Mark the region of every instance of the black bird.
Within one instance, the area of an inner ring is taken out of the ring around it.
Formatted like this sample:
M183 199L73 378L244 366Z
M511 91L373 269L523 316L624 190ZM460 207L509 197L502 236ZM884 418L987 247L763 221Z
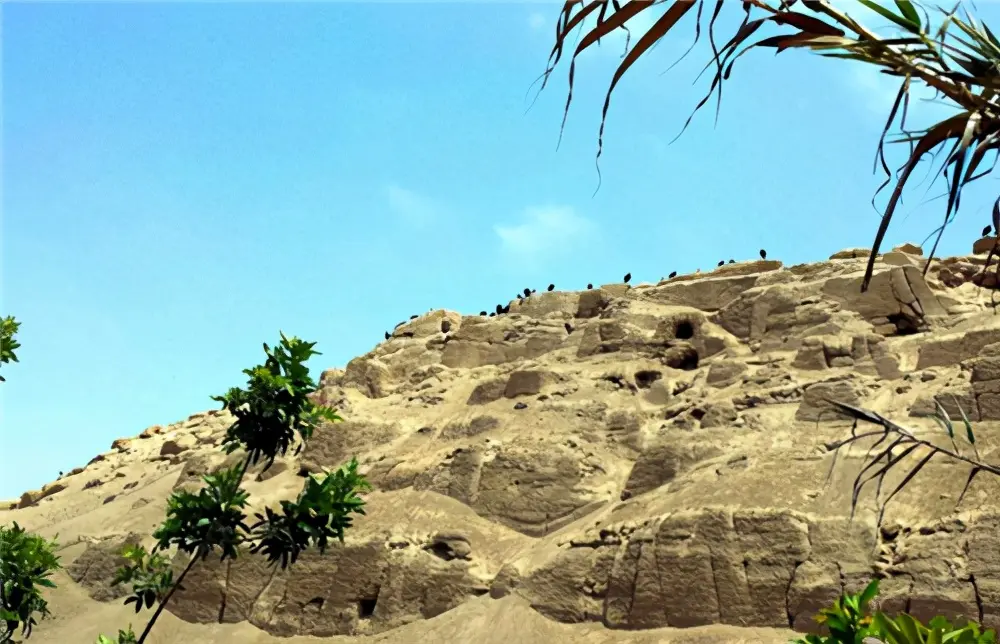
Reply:
M479 315L482 316L487 316L487 312L484 310L482 311L481 311Z
M735 260L733 259L729 259L728 262L730 264L734 264L735 262Z
M492 312L490 314L489 312L489 317L494 317L496 314Z
M398 328L404 324L405 324L405 321L400 321L402 322L397 323L394 328Z
M982 233L983 237L987 236L991 233L992 229L993 228L989 225L983 228Z
M416 315L411 315L409 319L412 320L418 318L419 316L415 314Z
M509 313L510 307L509 303L507 306L503 307L502 312L502 313L506 314Z
M497 304L495 310L498 315L502 313L503 311L503 306L502 306L499 304Z
M385 340L389 340L391 336L389 332L386 331L384 334Z
M766 250L764 249L760 249L759 254L762 259L766 259L767 255Z
M571 324L569 322L565 322L564 325L566 332L569 334L573 332L573 328Z
M673 271L668 275L668 279L671 279L677 276L677 271Z
M523 297L520 293L516 296L518 300L523 300Z
M554 284L549 284L547 288L547 291L550 292L554 290Z
M536 293L538 291L535 289L533 289L529 292L532 294Z
M628 284L631 278L631 273L626 273L623 279L624 283Z
M717 267L722 267L725 263L725 261L724 260L720 260L717 264Z
M523 291L524 296L526 297L530 297L531 293L531 291L529 288L525 288Z
M588 283L586 288L588 289L586 290L591 290L593 287L592 283Z

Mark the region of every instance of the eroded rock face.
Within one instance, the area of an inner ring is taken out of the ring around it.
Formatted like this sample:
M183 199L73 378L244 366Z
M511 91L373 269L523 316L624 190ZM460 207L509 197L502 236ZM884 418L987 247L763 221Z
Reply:
M963 439L963 414L974 424L978 452L994 460L1000 443L1000 328L990 303L994 282L982 276L986 256L934 259L924 279L922 249L908 243L878 257L870 290L859 293L868 249L840 251L828 262L787 267L774 260L736 263L651 284L611 284L580 292L540 292L510 303L510 314L490 317L437 310L403 323L368 353L322 373L314 401L338 408L345 421L321 426L304 450L283 455L272 469L251 468L245 480L256 510L296 496L304 477L339 467L355 456L373 485L367 513L324 556L310 550L290 569L277 572L249 553L223 565L214 557L195 568L168 609L190 623L248 622L275 636L369 635L435 617L481 595L522 597L538 612L561 622L599 622L609 629L641 629L722 624L813 630L812 616L845 590L861 589L872 576L882 576L883 609L970 617L1000 627L1000 500L985 472L961 495L968 470L942 459L931 460L887 509L882 527L876 529L874 483L860 492L855 520L849 523L853 483L873 440L832 455L833 446L851 434L851 421L831 401L873 410L950 448L949 439L928 416L943 408ZM64 532L70 514L99 511L105 525L141 515L150 495L122 503L119 494L164 479L163 490L197 490L201 476L241 462L217 449L232 417L216 410L115 441L112 450L91 461L84 476L69 476L22 497L10 518ZM120 542L76 535L94 542L71 562L71 576L102 602L119 596L108 588ZM881 498L906 474L887 476Z

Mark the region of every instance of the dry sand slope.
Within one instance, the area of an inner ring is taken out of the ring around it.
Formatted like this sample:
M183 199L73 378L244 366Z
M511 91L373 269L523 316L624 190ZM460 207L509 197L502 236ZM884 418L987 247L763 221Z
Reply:
M924 417L937 398L956 418L960 404L976 424L980 452L1000 463L1000 318L991 306L993 275L982 276L984 253L934 262L925 279L918 248L907 246L882 255L869 293L858 292L866 251L837 253L830 261L786 268L777 260L740 263L651 285L609 285L589 291L540 293L511 303L510 314L490 318L437 310L397 327L391 338L343 368L323 372L318 399L339 409L346 422L322 428L303 452L246 477L255 509L295 496L305 475L357 455L376 490L345 545L305 556L286 572L275 572L251 555L223 565L212 559L195 569L154 632L154 642L345 642L363 635L380 642L781 642L812 626L811 617L846 588L855 590L880 571L885 609L907 608L918 617L963 615L1000 626L1000 480L980 476L960 505L955 505L968 470L943 460L932 461L889 509L883 529L875 530L873 494L862 495L860 515L848 525L850 491L867 443L833 459L825 446L850 434L825 401L826 396L879 411L931 437L938 429ZM121 604L122 590L108 586L125 540L144 541L162 519L168 494L228 462L217 446L230 419L212 410L114 442L109 452L0 510L0 518L59 539L65 568L51 602L55 617L38 626L31 643L86 643L142 618Z

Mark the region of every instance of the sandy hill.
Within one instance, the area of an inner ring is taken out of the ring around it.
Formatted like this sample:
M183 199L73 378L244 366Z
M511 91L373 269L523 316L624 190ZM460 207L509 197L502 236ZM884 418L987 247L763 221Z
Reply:
M924 278L920 249L907 245L880 256L870 291L859 291L867 250L839 252L826 262L788 267L771 260L740 263L647 285L614 284L580 292L538 292L494 318L436 310L397 327L391 338L345 367L323 372L318 397L339 409L346 422L322 428L301 455L249 473L246 486L257 508L296 495L305 474L358 457L376 489L347 543L322 556L310 553L285 572L273 572L254 556L222 565L212 559L195 569L154 632L154 642L348 642L366 634L375 642L531 643L536 642L784 642L846 588L857 589L876 573L883 577L883 607L907 609L919 617L964 615L1000 627L1000 480L982 475L956 506L968 470L943 459L932 461L888 509L883 529L875 529L873 492L862 497L860 514L848 524L851 485L865 457L863 445L833 458L828 446L850 434L850 423L834 413L826 397L878 411L928 436L944 436L927 414L937 400L956 417L960 404L976 425L980 453L989 455L1000 441L1000 320L992 300L995 276L984 272L985 252L935 261ZM110 450L45 487L1 507L0 518L59 539L65 570L50 601L55 617L39 625L30 643L86 643L138 619L121 602L122 590L108 586L123 542L148 539L163 517L167 494L227 462L218 445L230 418L210 410L115 441Z

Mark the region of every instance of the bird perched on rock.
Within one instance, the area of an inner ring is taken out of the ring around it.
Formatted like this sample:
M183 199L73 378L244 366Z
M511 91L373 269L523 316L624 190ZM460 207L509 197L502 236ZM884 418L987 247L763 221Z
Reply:
M989 225L985 226L982 231L982 236L984 237L988 236L991 232L993 228Z
M721 267L724 266L725 262L724 260L720 260L717 264L717 267Z
M668 275L668 279L671 279L677 276L677 271L673 271Z
M627 284L628 284L631 278L631 273L626 273L623 279L623 282Z
M495 309L496 313L497 314L501 314L503 311L503 306L499 304L497 304Z
M591 290L593 287L592 283L588 283L586 288L588 289L586 290Z
M766 250L764 249L760 249L759 254L761 258L762 259L766 259L767 255Z
M526 297L530 297L531 293L531 291L529 288L525 288L523 291L524 296Z
M415 319L419 317L418 315L414 314L415 315L411 315L409 319L411 320Z
M735 262L735 260L733 259L729 259L728 262L730 264L734 264Z
M519 301L523 301L523 297L520 293L516 296Z
M389 340L391 336L389 332L385 331L384 336L385 340Z
M503 307L502 312L502 313L506 314L509 313L510 309L510 305L508 304L507 306Z
M479 315L482 316L487 316L487 311L483 310L484 311L481 311Z
M553 291L555 287L554 284L549 284L547 288L548 293Z
M492 317L493 317L497 314L492 312L487 316Z

